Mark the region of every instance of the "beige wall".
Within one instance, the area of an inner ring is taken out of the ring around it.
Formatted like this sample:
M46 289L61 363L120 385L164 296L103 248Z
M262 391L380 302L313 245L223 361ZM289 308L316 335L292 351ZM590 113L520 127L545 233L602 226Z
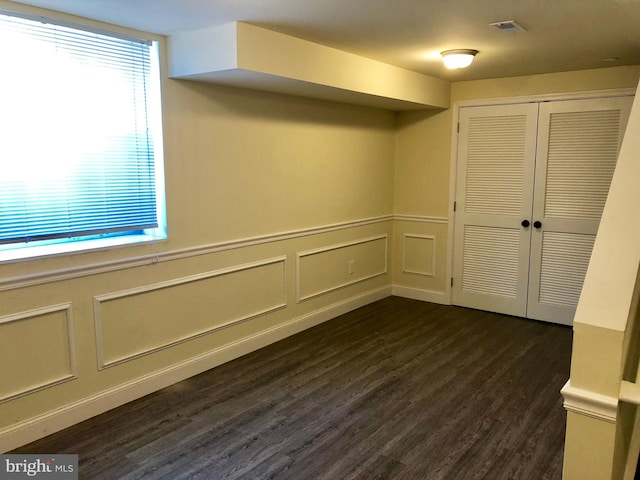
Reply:
M339 314L390 294L389 262L392 232L395 118L391 112L343 104L165 79L163 89L166 190L169 239L165 242L2 265L0 276L0 400L0 452L213 366Z
M166 87L165 115L168 213L172 247L222 241L363 219L392 213L393 143L393 117L390 112L237 89L216 87L208 84L170 80Z
M443 221L448 221L452 130L452 117L457 102L472 100L513 97L636 87L640 76L640 66L601 69L485 80L459 82L452 85L452 109L441 111L402 112L398 114L395 155L394 211L396 215L413 217L395 223L394 238L401 239L407 234L417 233L434 236L437 244L436 263L441 266L434 277L421 276L403 271L402 259L405 254L400 241L394 242L393 267L394 291L432 300L447 300L448 281L446 267L448 250L447 230L443 228Z

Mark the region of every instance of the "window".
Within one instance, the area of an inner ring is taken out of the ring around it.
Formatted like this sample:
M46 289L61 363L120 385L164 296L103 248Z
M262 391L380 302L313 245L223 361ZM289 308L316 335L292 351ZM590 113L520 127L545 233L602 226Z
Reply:
M0 78L0 261L166 238L164 216L157 51L153 42L93 30L43 19L0 14L0 62L3 72Z

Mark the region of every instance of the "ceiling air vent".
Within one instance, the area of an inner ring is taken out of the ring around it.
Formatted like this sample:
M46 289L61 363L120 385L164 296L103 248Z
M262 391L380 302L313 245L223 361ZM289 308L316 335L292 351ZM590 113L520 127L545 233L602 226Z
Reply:
M513 34L527 31L523 27L516 22L512 20L502 21L489 24L496 28L500 31L504 33Z

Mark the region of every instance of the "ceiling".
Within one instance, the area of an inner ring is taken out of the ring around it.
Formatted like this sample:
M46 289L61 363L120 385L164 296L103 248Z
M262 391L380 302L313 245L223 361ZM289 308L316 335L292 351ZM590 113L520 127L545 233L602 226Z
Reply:
M452 81L480 79L626 65L640 65L640 0L90 0L17 0L21 3L47 8L154 33L169 34L223 24L234 21L243 21L429 75ZM438 53L445 49L470 48L480 51L469 69L451 71L444 68ZM506 20L515 20L526 29L526 33L506 34L488 24Z

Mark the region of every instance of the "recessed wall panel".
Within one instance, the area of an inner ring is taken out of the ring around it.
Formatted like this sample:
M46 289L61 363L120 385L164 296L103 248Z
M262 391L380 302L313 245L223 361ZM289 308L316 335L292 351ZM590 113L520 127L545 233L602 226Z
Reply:
M298 253L298 301L308 299L387 273L387 234L335 245Z
M279 309L286 305L285 279L285 257L199 274L171 281L97 297L94 301L99 362L101 368L124 362L215 331Z
M435 236L412 234L404 234L403 243L403 258L402 271L405 273L420 275L428 277L435 277L436 245L436 240Z
M75 363L70 304L62 304L0 317L0 379L0 401L11 399L52 386L75 377Z

